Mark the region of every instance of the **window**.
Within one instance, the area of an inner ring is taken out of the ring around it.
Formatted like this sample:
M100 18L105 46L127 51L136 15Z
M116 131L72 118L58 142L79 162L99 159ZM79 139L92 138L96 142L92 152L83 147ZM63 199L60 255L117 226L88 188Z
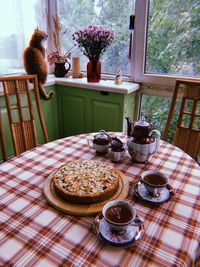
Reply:
M5 1L1 1L1 10L0 23L1 27L0 32L0 74L16 73L22 71L23 71L23 52L25 48L28 44L31 36L35 28L38 27L41 29L45 30L44 11L44 1L40 0L7 0Z
M200 77L200 48L199 44L200 20L200 4L199 0L182 0L180 1L176 0L172 1L164 0L161 1L157 0L137 0L136 5L136 41L135 45L136 51L135 64L137 63L135 74L136 81L145 82L154 82L156 79L158 83L168 84L169 80L163 78L165 77L170 77L172 81L178 77L195 78ZM138 9L140 13L139 19L137 16Z
M72 35L75 31L83 29L89 25L102 26L102 25L111 29L114 31L116 37L114 43L108 48L104 54L101 59L102 67L102 73L112 74L116 73L117 69L121 70L123 75L131 76L130 75L129 44L129 38L130 34L129 25L129 18L130 14L134 11L134 0L106 0L95 0L91 1L75 0L74 1L68 0L57 0L58 8L58 13L62 26L64 32L66 28L67 29L66 33L62 36L63 40L63 47L66 51L72 47L74 43L72 39ZM81 57L81 67L82 71L86 70L86 64L88 60L78 49L73 54Z
M200 77L200 48L199 43L200 21L200 4L199 0L175 0L171 1L163 0L81 0L57 0L53 1L47 0L6 0L1 3L2 12L0 18L1 27L0 34L0 74L18 72L23 70L23 50L27 47L34 28L38 27L47 32L46 21L45 6L48 11L49 17L48 21L52 26L52 18L56 10L61 21L63 32L66 28L66 33L62 35L63 47L67 52L73 45L72 34L76 31L84 28L90 25L103 25L114 30L116 38L115 41L107 50L101 59L102 65L102 73L115 74L119 68L124 76L131 76L131 79L137 82L143 82L173 85L176 78L179 77L192 78L196 79ZM130 40L129 17L132 13L136 14L134 35L133 42L133 57L131 63L129 57L129 46ZM73 54L81 57L82 70L86 70L86 64L88 60L78 49ZM49 49L53 48L51 38L49 34Z
M156 129L160 130L161 134L162 134L166 124L167 119L169 112L171 102L171 98L164 97L162 96L142 95L141 108L141 115L145 117L147 120L153 124L153 128ZM176 125L177 125L178 115L180 107L180 101L178 101L175 111L173 119L169 131L168 138L168 142L172 143L173 141Z
M175 0L171 1L164 0L160 1L156 0L136 0L136 13L135 56L135 66L133 78L138 82L147 83L151 85L143 85L141 105L140 113L153 123L155 128L159 129L162 132L165 126L171 101L170 92L175 83L175 79L179 78L183 79L185 78L200 79L200 49L199 42L200 20L200 3L198 0L188 1L183 0L179 1ZM168 141L172 142L177 118L177 109L170 130ZM155 83L166 86L154 86ZM139 9L140 16L136 17Z

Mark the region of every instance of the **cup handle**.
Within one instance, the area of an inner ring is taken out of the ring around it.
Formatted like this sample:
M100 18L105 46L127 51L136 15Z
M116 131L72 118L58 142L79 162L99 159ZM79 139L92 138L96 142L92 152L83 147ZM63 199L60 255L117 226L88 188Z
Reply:
M140 217L139 218L136 214L136 217L133 222L134 222L135 227L136 226L139 226L144 223L144 219Z
M93 140L89 139L87 141L89 147L93 149L94 149L93 146L92 141Z

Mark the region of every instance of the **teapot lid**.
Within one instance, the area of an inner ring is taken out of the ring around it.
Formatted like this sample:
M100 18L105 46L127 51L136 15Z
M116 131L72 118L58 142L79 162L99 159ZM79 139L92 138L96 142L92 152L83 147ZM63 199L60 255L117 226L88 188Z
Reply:
M105 140L109 140L109 136L104 130L100 130L98 134L94 136L96 137L93 138L104 141Z
M137 121L135 124L135 126L148 127L150 126L150 122L149 124L146 120L145 122L145 117L143 116L142 115L141 120Z

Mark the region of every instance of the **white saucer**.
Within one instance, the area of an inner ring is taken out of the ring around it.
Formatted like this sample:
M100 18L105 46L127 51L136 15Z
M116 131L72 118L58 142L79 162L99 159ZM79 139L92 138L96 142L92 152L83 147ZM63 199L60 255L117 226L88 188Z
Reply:
M139 240L143 237L144 233L144 227L143 223L140 224L136 226L134 223L127 227L126 232L120 233L115 233L111 232L110 228L107 223L105 219L103 218L101 214L96 216L93 228L96 235L108 244L114 246L123 246L127 245L132 244Z
M172 195L171 191L170 191L169 187L165 187L159 195L155 197L149 194L143 183L139 182L136 187L135 190L137 193L142 199L147 201L150 202L159 204L164 202L170 199Z

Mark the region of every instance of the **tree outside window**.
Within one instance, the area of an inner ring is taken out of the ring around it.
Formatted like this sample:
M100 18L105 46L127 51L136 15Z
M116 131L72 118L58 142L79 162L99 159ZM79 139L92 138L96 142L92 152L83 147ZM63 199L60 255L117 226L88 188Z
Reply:
M115 35L115 40L113 44L109 47L101 59L102 65L102 73L111 74L115 74L118 68L121 70L123 75L130 76L130 66L131 64L129 58L129 37L130 33L129 28L129 15L133 12L134 8L134 0L87 0L89 1L81 0L57 0L58 8L58 15L61 21L62 27L67 30L62 39L63 41L63 48L67 50L71 48L74 43L72 39L72 34L77 31L85 28L90 25L100 26L104 26L113 30ZM86 66L88 59L78 50L72 54L81 57L81 67L84 72L86 70Z

